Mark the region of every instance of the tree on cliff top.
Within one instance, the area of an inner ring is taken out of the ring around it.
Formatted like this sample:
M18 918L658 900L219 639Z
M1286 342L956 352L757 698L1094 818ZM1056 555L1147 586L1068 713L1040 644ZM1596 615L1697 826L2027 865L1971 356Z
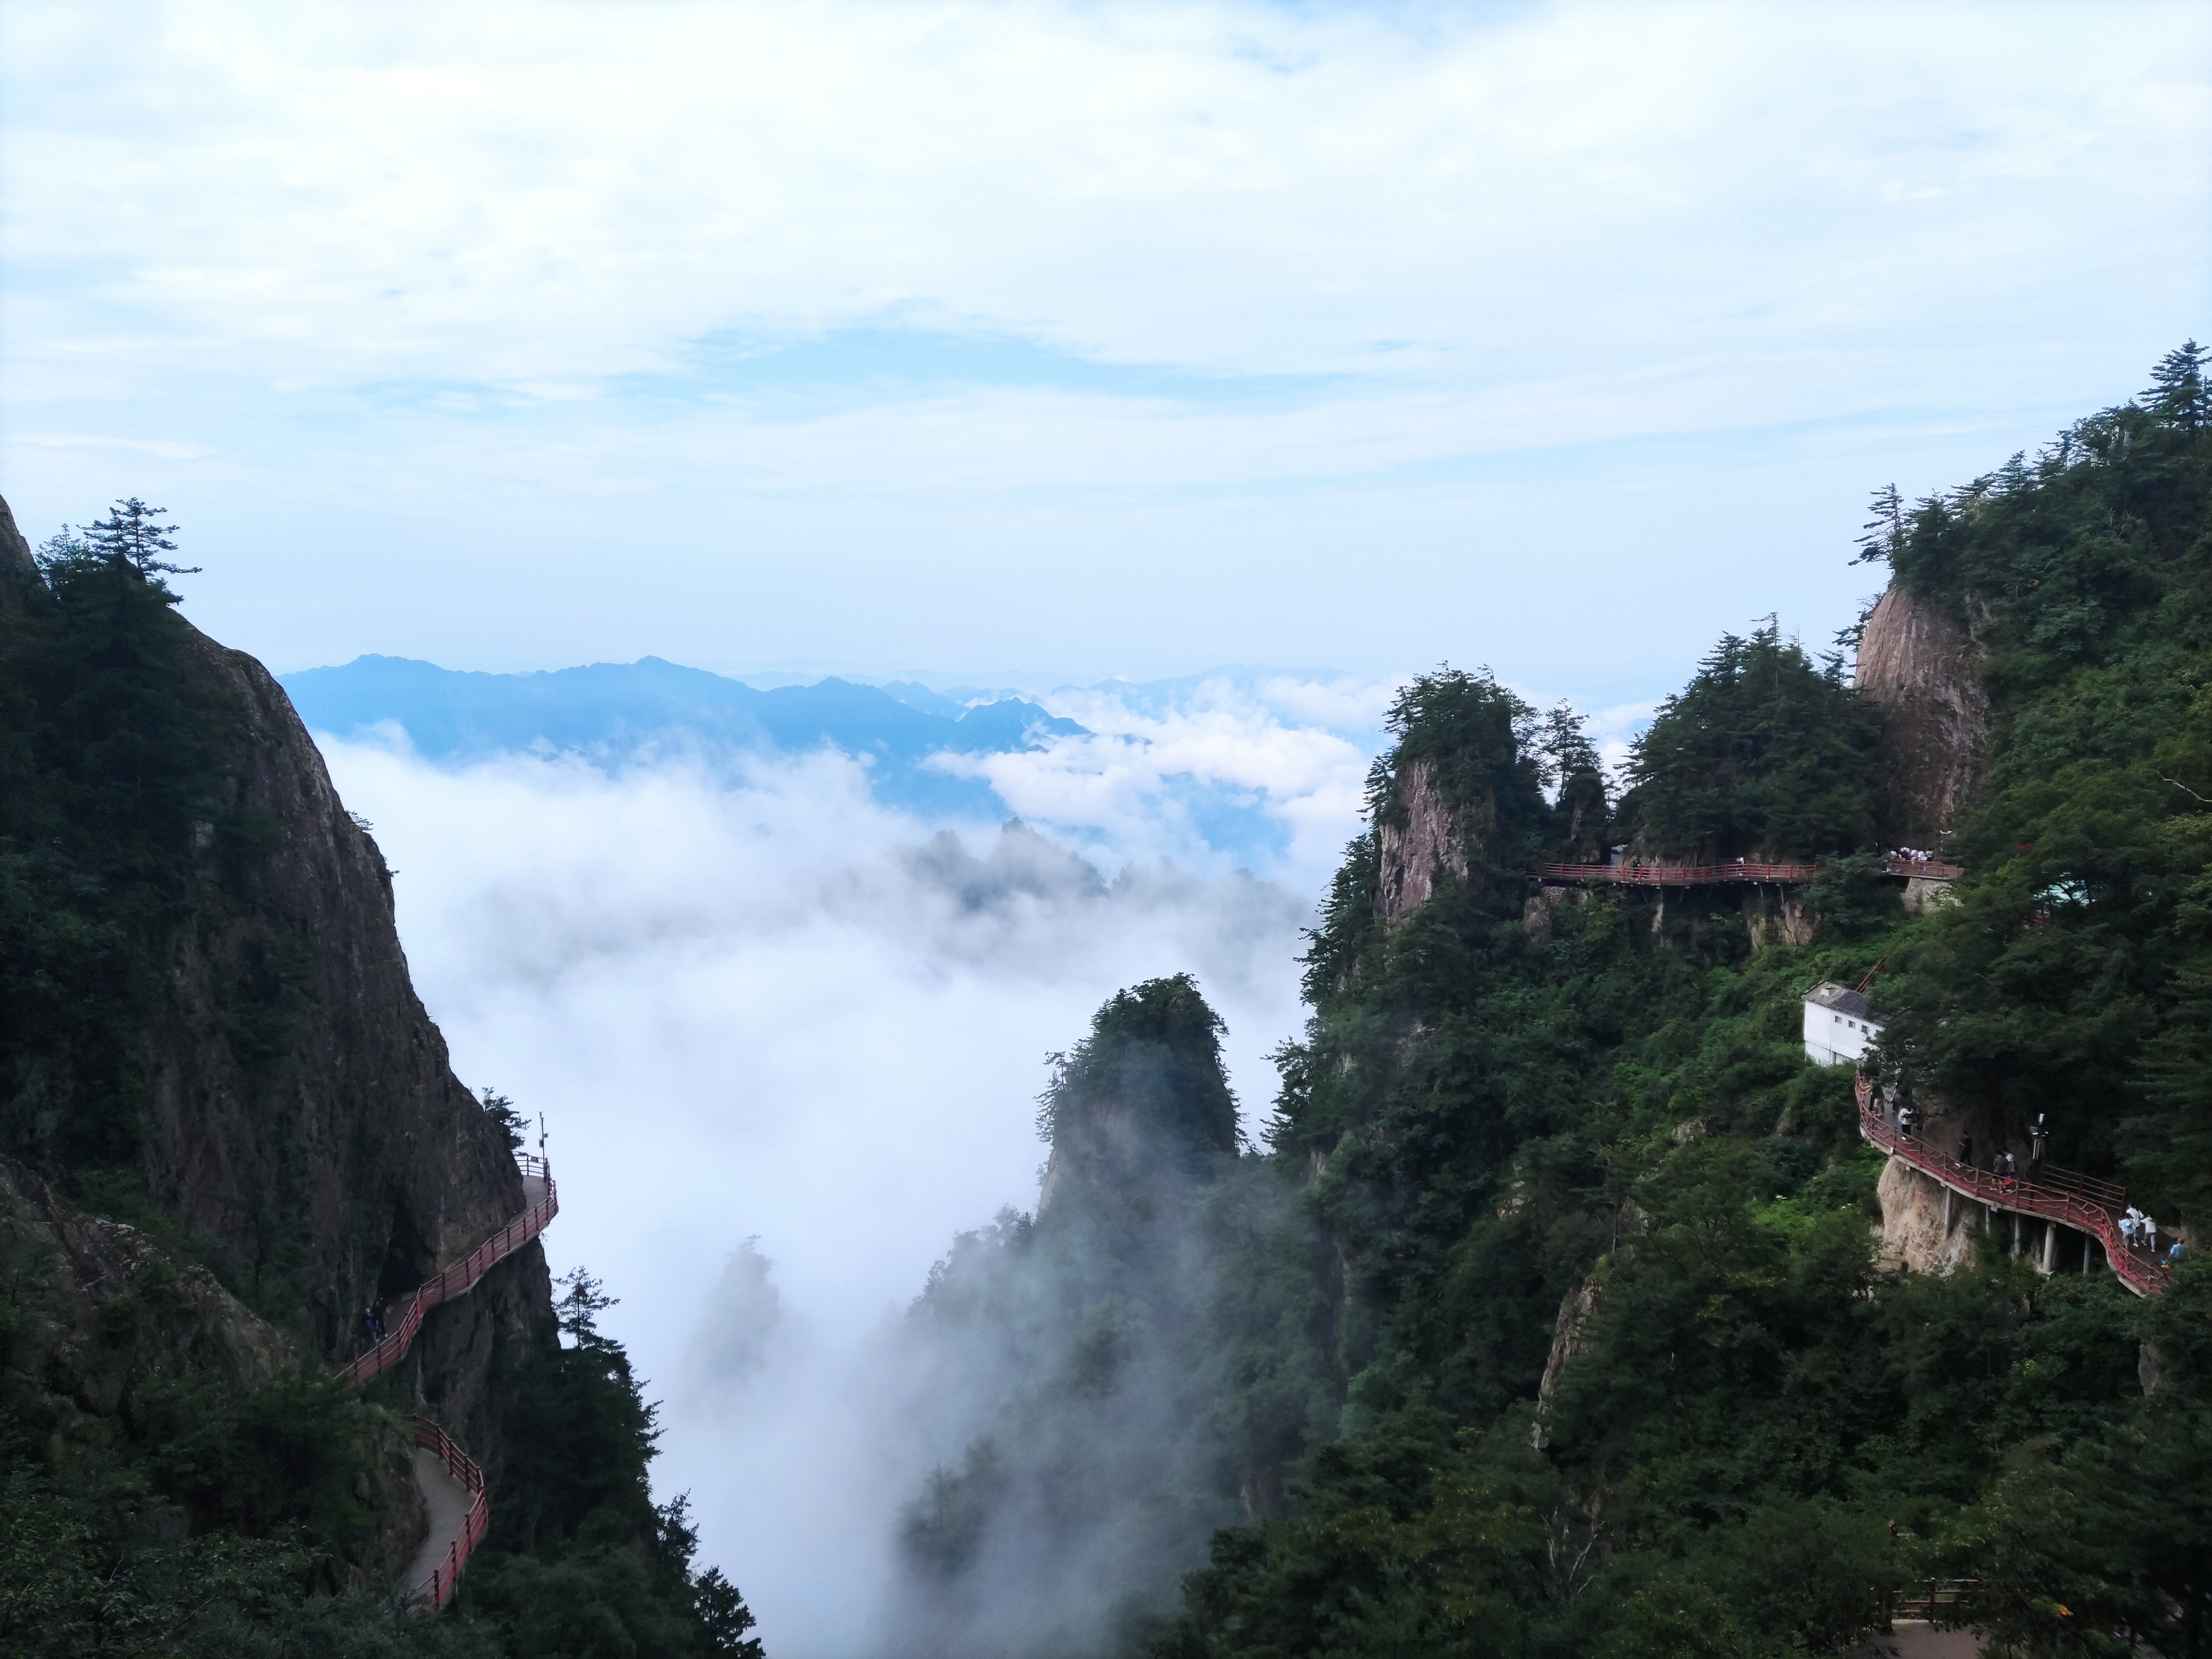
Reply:
M1220 1037L1225 1027L1188 973L1151 981L1117 993L1097 1011L1089 1035L1071 1053L1054 1057L1054 1076L1040 1099L1038 1130L1061 1153L1095 1158L1124 1129L1164 1149L1199 1155L1234 1152L1237 1143L1237 1107L1220 1062Z
M162 521L167 508L150 507L136 496L116 501L109 517L74 531L65 528L40 548L36 562L52 586L100 568L119 574L127 571L171 605L181 603L182 596L172 591L161 579L167 574L199 574L199 567L183 567L162 556L177 551L176 525Z
M1852 851L1871 841L1871 764L1880 727L1876 709L1843 681L1839 666L1820 667L1771 621L1748 638L1725 635L1684 690L1667 699L1633 750L1620 823L1655 854L1709 860L1762 855L1779 859Z

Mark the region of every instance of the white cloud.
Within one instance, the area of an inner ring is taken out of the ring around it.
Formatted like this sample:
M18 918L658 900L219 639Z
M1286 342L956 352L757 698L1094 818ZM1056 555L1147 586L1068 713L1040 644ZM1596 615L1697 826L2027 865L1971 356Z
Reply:
M674 1413L660 1490L692 1489L710 1553L736 1577L782 1652L858 1652L889 1566L890 1525L929 1445L902 1431L901 1397L871 1370L870 1332L917 1292L954 1233L1033 1200L1043 1152L1032 1122L1046 1053L1071 1046L1111 992L1150 976L1190 969L1229 1023L1228 1058L1249 1119L1269 1110L1275 1081L1265 1053L1300 1027L1296 956L1310 896L1239 874L1189 874L1157 861L1176 830L1147 843L1133 819L1120 835L1136 866L1107 875L1033 835L932 841L930 828L875 806L860 767L836 755L755 765L733 782L676 761L609 774L574 761L519 757L459 769L434 769L394 744L324 742L335 778L396 867L401 928L417 987L449 1040L459 1074L547 1116L564 1207L546 1243L556 1267L587 1263L623 1301L607 1320ZM773 1259L785 1317L766 1368L741 1401L702 1401L685 1359L704 1321L728 1319L723 1265L753 1235Z
M26 356L51 376L114 360L118 317L163 331L171 356L323 386L401 380L563 387L676 363L688 343L730 327L811 331L884 317L1012 331L1087 355L1232 370L1565 385L1644 404L1762 357L1778 390L1837 376L1875 316L2046 304L2059 270L2093 281L2109 255L2070 233L2085 212L2140 232L2131 259L2202 254L2204 238L2166 210L2207 173L2203 79L2177 43L2205 35L2194 8L1864 7L1844 11L1681 3L1414 15L1262 5L733 4L243 4L185 2L155 7L13 9L9 240L20 295L52 328ZM90 275L82 294L44 279Z
M1048 662L1152 675L1218 659L1348 662L1371 675L1448 655L1557 684L1569 634L1620 668L1624 700L1754 607L1843 621L1856 587L1838 568L1864 487L1952 483L2136 385L2144 363L2201 322L2212 252L2212 15L2183 3L1777 6L1697 0L1474 8L831 0L801 7L702 0L416 0L386 6L191 0L88 8L35 0L0 11L0 366L9 432L160 434L152 450L0 446L19 515L45 523L135 489L223 544L194 598L228 637L293 663L380 650L507 668L655 651L708 664L803 656L861 670ZM911 331L1021 345L1033 375L906 365L897 342ZM763 348L858 328L844 356L801 374ZM1573 630L1526 628L1532 607L1563 604Z

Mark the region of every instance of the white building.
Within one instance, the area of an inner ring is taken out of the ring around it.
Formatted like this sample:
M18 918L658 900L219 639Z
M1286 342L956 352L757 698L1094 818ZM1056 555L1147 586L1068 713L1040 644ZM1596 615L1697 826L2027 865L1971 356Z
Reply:
M1821 1065L1858 1064L1865 1056L1882 1027L1868 1018L1869 1000L1863 994L1832 982L1822 982L1804 998L1804 1043L1808 1057Z

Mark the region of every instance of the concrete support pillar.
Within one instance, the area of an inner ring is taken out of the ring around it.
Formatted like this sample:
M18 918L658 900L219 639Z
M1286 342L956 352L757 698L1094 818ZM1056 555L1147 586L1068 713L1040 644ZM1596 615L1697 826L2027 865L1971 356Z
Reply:
M2021 1253L2022 1243L2022 1217L2016 1212L2012 1214L2011 1242L2010 1253L2016 1257Z
M2054 1270L2057 1237L2059 1229L2055 1222L2046 1220L2044 1224L2044 1240L2041 1258L2041 1271L2048 1276Z
M1956 1194L1949 1187L1946 1186L1942 1188L1943 1194L1943 1209L1942 1225L1944 1233L1947 1237L1953 1230L1955 1212Z

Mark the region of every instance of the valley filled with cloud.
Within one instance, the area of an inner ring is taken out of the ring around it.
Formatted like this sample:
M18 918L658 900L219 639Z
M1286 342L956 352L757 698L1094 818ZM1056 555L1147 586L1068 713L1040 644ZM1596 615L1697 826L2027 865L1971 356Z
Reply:
M1025 822L926 820L880 803L866 765L843 752L710 751L672 733L624 754L521 751L434 763L396 730L320 741L343 795L368 820L392 866L411 970L465 1080L544 1115L563 1197L554 1267L589 1267L622 1301L606 1317L664 1404L663 1494L689 1489L714 1557L745 1566L748 1591L771 1639L799 1651L872 1651L892 1591L897 1516L936 1457L957 1456L960 1423L898 1331L899 1317L957 1233L1034 1203L1043 1151L1033 1122L1049 1054L1073 1045L1105 997L1142 979L1190 970L1229 1024L1225 1049L1248 1133L1264 1125L1276 1082L1267 1052L1299 1029L1299 934L1357 817L1389 683L1218 675L1164 689L1046 696L1088 734L973 763Z

